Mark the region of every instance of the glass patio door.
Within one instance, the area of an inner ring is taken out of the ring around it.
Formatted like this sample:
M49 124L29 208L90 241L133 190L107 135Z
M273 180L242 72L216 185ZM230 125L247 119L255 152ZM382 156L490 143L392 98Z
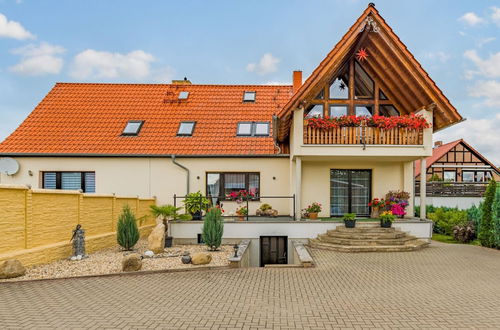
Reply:
M371 170L350 170L332 169L330 175L330 185L331 189L330 202L330 212L331 216L343 216L344 213L355 213L359 216L369 216L370 212L368 205L371 193Z

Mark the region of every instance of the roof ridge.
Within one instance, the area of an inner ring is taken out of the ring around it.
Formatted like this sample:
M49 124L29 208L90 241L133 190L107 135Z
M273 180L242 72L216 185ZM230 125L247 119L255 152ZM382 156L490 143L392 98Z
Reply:
M163 83L111 83L89 82L56 82L56 85L108 85L131 86L176 86L180 87L199 86L229 87L267 87L271 88L276 87L293 87L292 83L288 85L284 84L283 85L253 84L175 84L169 83L171 84Z

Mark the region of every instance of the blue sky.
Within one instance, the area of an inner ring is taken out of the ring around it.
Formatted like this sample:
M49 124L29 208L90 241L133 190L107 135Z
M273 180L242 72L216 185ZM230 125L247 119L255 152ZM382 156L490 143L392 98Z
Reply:
M0 141L13 131L52 87L57 82L166 82L186 76L194 83L241 84L290 83L293 69L302 69L306 78L364 10L369 1L344 0L274 1L95 1L60 1L0 0ZM450 140L463 137L493 161L500 164L500 27L500 1L412 1L378 0L375 6L467 121L436 134L435 139Z

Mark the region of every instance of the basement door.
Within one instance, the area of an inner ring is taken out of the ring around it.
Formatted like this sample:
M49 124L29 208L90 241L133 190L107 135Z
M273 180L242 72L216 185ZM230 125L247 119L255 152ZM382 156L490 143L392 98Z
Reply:
M287 264L287 236L260 236L260 266L262 267L268 264Z
M371 195L371 179L372 175L371 170L357 170L331 169L330 174L330 215L333 217L337 217L342 216L346 213L356 213L357 216L366 217L370 216L370 209L368 205Z

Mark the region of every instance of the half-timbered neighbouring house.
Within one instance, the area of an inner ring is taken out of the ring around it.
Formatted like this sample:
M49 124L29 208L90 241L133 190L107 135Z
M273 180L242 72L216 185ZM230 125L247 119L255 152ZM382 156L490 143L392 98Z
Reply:
M415 162L416 195L419 196L421 176L425 170L427 185L426 189L427 195L427 203L436 206L443 206L467 208L473 204L477 204L481 201L487 186L489 180L493 178L498 181L500 178L500 172L498 168L470 145L462 139L443 144L441 141L436 141L432 156L426 158L426 169L421 169L421 164L419 160Z
M414 196L414 161L420 159L425 167L426 158L432 155L432 133L461 121L461 116L371 3L303 84L301 71L293 72L293 84L285 86L249 85L196 85L184 80L166 84L100 84L58 83L20 126L0 146L0 156L14 158L20 165L20 172L10 176L1 173L1 183L26 184L40 188L63 189L81 189L89 193L149 196L156 196L159 203L182 203L182 196L199 190L213 202L223 202L226 214L233 214L240 205L225 196L243 190L254 194L247 202L249 215L255 215L261 203L268 203L282 215L299 220L303 209L315 201L323 205L319 217L337 217L350 212L367 218L370 214L369 202L373 197L383 198L388 191L402 190L410 193L405 219L394 224L420 238L429 238L431 225L426 219L423 207L420 220L413 218ZM289 239L311 238L339 224L331 221L256 221L236 222L226 224L225 239L285 236ZM174 223L172 230L175 239L191 240L202 230L199 222ZM425 196L426 183L420 192Z

